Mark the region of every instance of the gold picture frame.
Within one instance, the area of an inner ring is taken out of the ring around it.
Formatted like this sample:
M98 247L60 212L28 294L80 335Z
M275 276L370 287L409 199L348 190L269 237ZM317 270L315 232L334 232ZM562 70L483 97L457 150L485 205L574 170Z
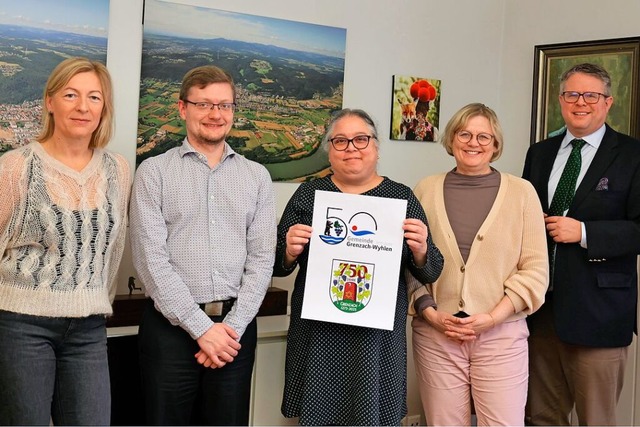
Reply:
M561 115L558 101L560 78L563 72L579 63L590 62L601 66L608 71L612 79L612 94L614 101L607 118L607 123L617 131L639 138L640 134L639 86L640 82L640 37L625 38L540 45L535 46L531 130L531 144L564 131L564 122Z

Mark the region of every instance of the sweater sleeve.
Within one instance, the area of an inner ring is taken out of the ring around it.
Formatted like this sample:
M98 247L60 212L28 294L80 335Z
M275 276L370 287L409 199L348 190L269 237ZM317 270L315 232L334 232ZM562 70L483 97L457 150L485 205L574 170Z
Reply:
M522 209L523 221L521 253L516 272L505 280L504 284L505 292L514 305L516 313L522 311L529 315L535 312L543 303L548 284L549 270L545 228L543 212L537 195L530 183L524 182L522 189L526 194Z
M4 154L0 159L0 179L3 189L2 203L0 203L0 257L4 253L10 240L14 235L16 231L16 218L20 216L18 209L25 204L21 201L23 192L20 188L22 175L25 164L24 157L16 151Z
M116 154L111 154L115 156L116 168L115 184L119 190L117 203L118 209L117 215L120 223L120 227L116 236L110 261L109 272L109 299L113 304L117 290L117 283L118 271L124 250L126 237L128 226L128 207L131 189L131 175L129 165L127 161L122 155Z
M430 230L427 237L427 259L425 265L421 267L416 266L412 254L408 263L408 268L412 275L422 284L431 283L435 282L438 278L443 269L444 261L443 257L440 251L434 244ZM429 223L425 213L420 203L413 192L409 191L407 210L407 218L415 218L424 222L429 230ZM408 288L409 295L415 290L415 287Z

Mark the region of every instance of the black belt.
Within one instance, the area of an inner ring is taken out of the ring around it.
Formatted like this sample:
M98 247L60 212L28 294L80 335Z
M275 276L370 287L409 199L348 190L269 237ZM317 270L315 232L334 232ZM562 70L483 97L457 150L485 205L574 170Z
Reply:
M232 308L236 300L236 298L220 301L214 301L212 302L199 304L200 308L209 316L222 316L227 314Z

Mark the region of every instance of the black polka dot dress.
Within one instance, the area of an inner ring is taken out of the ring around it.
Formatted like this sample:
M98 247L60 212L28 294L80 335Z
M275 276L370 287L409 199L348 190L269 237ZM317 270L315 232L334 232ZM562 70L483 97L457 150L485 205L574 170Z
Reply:
M285 417L299 417L300 425L398 425L406 413L406 341L407 291L403 273L398 278L398 294L393 331L391 331L304 319L300 318L304 293L308 252L308 247L297 260L300 267L291 300L291 316L287 342L284 391L282 412ZM274 276L285 276L296 268L287 269L283 267L286 233L291 226L298 223L311 225L315 190L340 192L328 176L301 185L289 201L278 227L278 242ZM407 217L418 218L426 223L424 210L408 187L385 178L378 186L368 191L365 195L408 200ZM407 266L422 283L435 281L442 268L442 256L429 237L428 261L423 268L415 267L406 243L403 248L401 272Z

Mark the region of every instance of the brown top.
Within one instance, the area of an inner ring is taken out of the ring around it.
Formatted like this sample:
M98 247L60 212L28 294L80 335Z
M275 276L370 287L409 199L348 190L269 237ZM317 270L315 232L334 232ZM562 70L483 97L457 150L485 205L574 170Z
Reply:
M454 170L446 174L444 182L444 199L447 215L456 239L462 258L466 262L468 258L471 245L480 227L485 220L495 200L500 184L500 174L493 168L490 173L485 175L465 175L458 173Z

